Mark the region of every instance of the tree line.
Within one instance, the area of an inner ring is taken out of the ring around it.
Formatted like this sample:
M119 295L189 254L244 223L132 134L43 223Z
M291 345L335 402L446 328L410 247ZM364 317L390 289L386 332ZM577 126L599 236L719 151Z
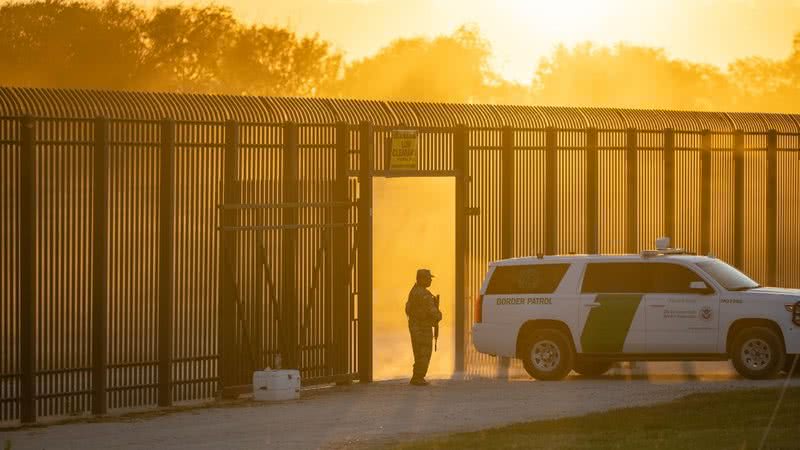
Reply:
M150 9L115 0L101 4L71 0L9 1L0 5L0 85L15 86L291 96L322 96L375 99L613 107L792 112L800 100L800 33L795 38L792 53L781 61L757 57L735 60L725 69L672 58L664 50L625 44L608 47L586 43L570 48L560 46L540 62L529 84L510 82L491 69L492 48L475 27L462 27L453 33L432 38L407 38L395 40L375 54L347 64L341 53L318 35L302 36L281 27L241 23L229 8L218 6L158 6Z

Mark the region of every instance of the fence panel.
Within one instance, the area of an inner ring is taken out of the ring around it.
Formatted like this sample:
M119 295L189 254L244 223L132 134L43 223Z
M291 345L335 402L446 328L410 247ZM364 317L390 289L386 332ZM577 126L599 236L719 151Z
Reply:
M159 212L160 176L159 165L161 129L158 122L141 122L113 121L109 124L107 169L108 177L108 278L107 335L108 409L155 406L158 380L157 367L158 359L157 344L158 334Z
M664 186L665 182L664 145L664 133L659 131L654 132L640 131L638 135L638 167L637 188L640 193L637 197L638 205L638 236L637 240L640 248L650 248L657 238L666 234L664 227L665 199Z
M701 174L702 170L700 149L701 137L700 133L683 132L675 131L675 198L676 202L675 213L675 230L674 245L693 252L701 252Z
M800 135L792 135L779 138L778 167L777 253L777 285L795 288L800 288L800 233L800 150Z
M57 119L40 119L35 122L36 182L37 189L36 204L36 283L35 358L36 414L42 417L75 414L90 410L91 400L92 340L92 271L92 214L94 126L91 120Z
M239 271L239 290L250 335L253 363L257 367L274 367L279 350L281 279L281 259L282 235L280 229L274 228L240 234L237 244L237 252L240 266L253 268ZM282 126L251 123L245 123L240 126L240 178L241 200L243 204L276 204L282 201L282 178L284 133ZM282 211L278 208L263 208L239 211L240 225L256 227L276 227L282 223Z
M734 134L726 134L724 135L714 135L712 139L711 162L712 193L711 198L711 226L710 249L711 253L724 260L733 263L735 259L735 223L736 219L735 208L736 176L734 147Z
M586 234L586 200L587 196L586 139L586 133L582 131L567 131L558 134L558 178L557 182L558 200L558 216L557 223L558 233L556 249L558 253L583 253L587 251ZM521 205L528 203L528 198L523 198ZM519 253L520 256L533 253Z
M599 253L624 253L626 244L625 233L625 220L627 208L626 158L625 135L624 131L603 131L598 133L598 147L599 199L598 203L599 213Z
M492 132L467 133L467 141L466 162L468 178L467 183L466 206L469 211L466 223L466 235L467 249L466 253L465 296L466 320L468 325L474 322L474 311L473 306L479 293L479 289L488 269L488 262L501 258L501 201L500 197L502 161L500 129ZM493 376L497 366L497 358L474 352L470 335L466 341L467 350L465 360L468 376ZM517 155L517 162L524 161ZM522 218L521 212L517 217Z
M766 284L767 276L767 261L766 222L767 170L766 135L750 135L746 138L744 161L744 237L744 261L743 270L759 283Z
M331 322L335 317L349 317L349 311L336 311L334 306L347 307L348 303L341 302L341 298L334 298L334 283L345 281L333 279L332 263L336 257L339 264L347 264L347 258L340 259L343 255L334 255L334 239L338 230L331 228L306 228L299 231L297 291L300 304L300 338L302 377L308 379L329 376L330 360L338 355L342 348L333 348L334 333L342 333L343 337L349 339L351 329L346 325ZM299 153L299 203L327 203L333 201L336 172L336 155L337 131L334 126L310 126L300 128ZM334 211L332 207L299 209L300 224L307 225L333 224L334 220Z
M19 284L20 270L19 266L20 236L20 120L16 118L0 118L0 195L0 209L3 219L0 223L0 240L3 244L0 254L0 331L0 346L3 350L0 356L0 423L18 420L20 416L21 380L20 349L20 289Z
M225 123L177 122L175 140L175 245L174 249L175 261L173 343L173 362L172 373L174 386L172 400L178 402L209 398L217 391L219 350L218 343L219 310L218 287L219 254L218 211L217 206L222 203L222 177L225 136Z
M515 180L513 251L513 255L533 255L545 252L545 196L547 186L545 162L545 130L519 130L514 133L515 138L514 155ZM481 188L490 191L483 194L487 196L500 193L498 188L491 184L493 179L500 181L499 172L495 173L493 168L483 166L487 164L499 164L501 162L477 161L483 164L469 167L476 170L475 174L484 178ZM474 245L479 245L479 236L486 236L486 231L476 227ZM480 201L481 209L492 206L481 199L475 198ZM493 214L495 210L489 209L485 213L481 210L481 214ZM499 205L500 198L492 200Z

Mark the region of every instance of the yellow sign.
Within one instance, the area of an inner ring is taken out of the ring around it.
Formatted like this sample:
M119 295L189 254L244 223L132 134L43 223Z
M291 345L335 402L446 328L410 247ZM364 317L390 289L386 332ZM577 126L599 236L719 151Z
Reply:
M416 170L418 167L418 132L415 130L396 130L392 132L389 170Z

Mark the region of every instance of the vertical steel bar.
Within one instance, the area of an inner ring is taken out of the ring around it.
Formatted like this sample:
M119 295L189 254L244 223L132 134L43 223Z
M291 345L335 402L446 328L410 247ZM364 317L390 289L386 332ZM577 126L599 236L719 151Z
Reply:
M35 145L35 120L30 116L24 116L20 121L20 135L21 139L20 158L20 226L19 231L20 241L19 246L20 270L20 339L21 377L21 423L32 423L36 421L35 377L36 338L35 334L36 272L36 221L37 217L36 166L37 162Z
M514 217L515 195L515 185L514 130L510 127L504 127L502 131L501 152L501 229L500 233L501 247L501 259L513 258L514 240ZM498 357L498 378L508 378L510 363L510 358L506 357Z
M349 307L350 279L348 259L349 250L348 239L348 228L340 226L348 221L347 207L338 205L333 207L332 217L333 223L337 225L332 231L332 248L333 258L332 277L333 323L335 355L334 360L335 376L347 375L349 371L349 332L350 326ZM348 202L348 154L350 146L349 130L347 124L339 121L336 125L335 165L335 174L333 186L333 202ZM339 382L347 382L347 378L341 378Z
M514 229L514 162L514 132L512 128L508 127L504 127L502 131L502 150L501 157L502 161L501 178L501 258L505 259L513 257L514 239L513 233Z
M700 154L701 160L701 177L700 181L701 185L701 216L700 224L701 228L700 251L701 256L710 254L711 230L711 177L712 173L711 148L711 134L709 130L704 130L702 133Z
M175 122L170 119L165 119L161 123L160 170L159 203L159 236L158 321L159 325L158 342L158 406L170 406L172 402L172 371L173 309L173 282L174 270L173 265L174 223L174 195L175 165L174 161L175 145Z
M664 225L664 236L674 240L675 236L675 142L674 129L670 128L664 130L664 134L663 138L664 142L663 156L664 168Z
M107 296L108 274L108 262L107 258L108 250L108 157L109 123L106 118L97 117L94 124L94 147L93 220L93 247L92 322L92 377L93 399L92 410L93 414L105 414L107 410L106 388L107 384L107 316L108 300Z
M297 291L297 269L296 264L298 240L298 230L290 227L297 224L299 220L298 208L286 207L283 211L283 225L288 226L282 230L283 245L282 249L281 314L280 320L281 338L280 352L282 359L282 367L286 368L299 369L298 348L299 319L297 314L299 298ZM293 204L298 202L298 177L299 173L298 156L298 148L299 132L296 123L288 122L284 126L283 173L283 203ZM330 357L326 362L330 365Z
M777 156L777 134L776 130L769 130L767 142L767 159L766 216L767 278L767 284L774 287L777 283L777 217L778 213L777 200L777 183L778 179Z
M373 329L373 247L373 234L372 209L373 205L372 176L373 152L374 133L372 124L368 122L362 122L359 128L360 148L360 156L358 220L358 295L358 330L359 356L358 354L359 380L362 384L373 381L373 351L372 347Z
M741 130L736 130L734 137L734 260L733 262L735 267L741 270L744 268L745 206L745 166L744 143L744 132Z
M595 254L599 253L599 210L598 206L599 198L599 172L598 133L596 128L591 128L586 131L586 150L585 154L587 171L586 206L586 250L588 254Z
M551 255L556 254L557 250L558 234L558 138L558 133L556 129L552 127L548 127L546 131L545 154L546 173L545 212L545 254Z
M625 241L626 253L634 254L638 252L638 155L637 130L634 128L629 128L626 134L626 204Z
M466 218L467 210L467 195L470 179L468 161L468 129L463 125L458 125L454 131L453 142L453 166L456 174L455 187L455 305L454 317L455 351L454 372L458 375L464 374L465 368L466 336L467 329L466 318L467 301L466 296L467 245L467 222Z
M234 301L236 295L235 270L236 233L232 231L223 229L220 234L218 295L219 309L218 335L219 343L219 374L221 390L237 385L237 370L239 358L239 352L236 346L236 308ZM234 121L227 121L225 128L225 145L223 163L223 204L232 205L240 202L240 196L238 178L239 166L239 124ZM220 226L225 227L236 227L238 212L232 209L221 209L220 214Z

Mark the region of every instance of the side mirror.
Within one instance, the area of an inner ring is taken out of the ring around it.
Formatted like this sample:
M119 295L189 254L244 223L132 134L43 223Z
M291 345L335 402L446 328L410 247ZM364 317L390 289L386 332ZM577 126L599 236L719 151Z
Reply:
M702 294L708 294L714 292L705 282L701 281L694 281L690 283L690 287L689 285L690 290L695 291Z
M800 301L798 301L794 306L793 308L792 321L795 325L800 326Z

